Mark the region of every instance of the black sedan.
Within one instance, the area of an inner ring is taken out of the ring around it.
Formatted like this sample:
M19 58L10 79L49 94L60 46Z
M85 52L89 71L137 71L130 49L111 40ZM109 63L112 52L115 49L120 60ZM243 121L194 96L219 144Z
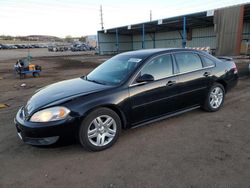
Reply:
M34 145L47 145L55 143L59 138L62 139L70 135L76 135L83 147L89 150L98 151L108 148L116 142L122 129L126 129L142 125L195 109L200 107L209 112L214 112L220 109L223 104L226 92L231 88L236 85L238 78L237 68L234 62L226 59L220 60L204 52L185 49L151 49L128 52L117 55L103 63L86 76L56 83L45 87L37 91L19 111L14 119L19 137L26 143Z

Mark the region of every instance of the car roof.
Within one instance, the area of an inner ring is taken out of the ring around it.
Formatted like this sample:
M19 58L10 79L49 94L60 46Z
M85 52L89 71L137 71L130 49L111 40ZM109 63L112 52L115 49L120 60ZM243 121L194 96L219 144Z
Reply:
M199 52L201 51L191 49L179 48L158 48L156 49L147 49L132 51L122 53L119 55L125 55L133 57L135 57L143 59L159 54L164 53L171 52L186 51Z

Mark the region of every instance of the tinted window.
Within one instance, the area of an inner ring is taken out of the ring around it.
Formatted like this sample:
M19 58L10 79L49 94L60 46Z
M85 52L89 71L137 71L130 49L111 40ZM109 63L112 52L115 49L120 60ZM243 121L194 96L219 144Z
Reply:
M202 63L200 58L197 54L191 53L187 53L183 52L185 53L176 53L175 56L179 69L181 73L183 72L187 72L202 68Z
M157 57L152 60L148 63L147 64L141 71L141 75L145 74L149 74L153 76L155 81L166 77L170 75L172 75L172 60L171 55L163 55L158 57Z
M201 56L203 60L204 67L214 66L214 62L210 59L204 56Z
M126 55L117 55L110 59L105 62L96 68L84 78L90 81L99 82L99 83L108 84L114 85L119 84L128 78L129 76L143 60L138 58L131 57Z

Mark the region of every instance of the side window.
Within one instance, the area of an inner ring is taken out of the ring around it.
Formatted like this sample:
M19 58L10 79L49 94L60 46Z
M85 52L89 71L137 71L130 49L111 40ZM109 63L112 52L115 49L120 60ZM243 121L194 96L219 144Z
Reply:
M202 57L204 67L214 66L215 64L212 60L204 56L200 56Z
M183 53L178 53L174 54L179 68L180 73L185 72L189 72L194 70L201 69L202 67L202 63L200 57L196 54L188 52L181 52Z
M171 55L167 54L169 55L163 55L155 58L146 64L147 65L142 68L140 75L147 74L149 74L153 76L155 81L156 80L162 79L173 74L172 61Z

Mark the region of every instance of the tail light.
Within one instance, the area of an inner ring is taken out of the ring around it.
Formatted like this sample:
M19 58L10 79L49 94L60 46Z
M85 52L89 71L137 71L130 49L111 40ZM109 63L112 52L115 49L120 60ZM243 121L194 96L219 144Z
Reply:
M233 67L232 70L233 68L233 73L236 74L238 73L238 71L237 67L235 63L233 63Z

